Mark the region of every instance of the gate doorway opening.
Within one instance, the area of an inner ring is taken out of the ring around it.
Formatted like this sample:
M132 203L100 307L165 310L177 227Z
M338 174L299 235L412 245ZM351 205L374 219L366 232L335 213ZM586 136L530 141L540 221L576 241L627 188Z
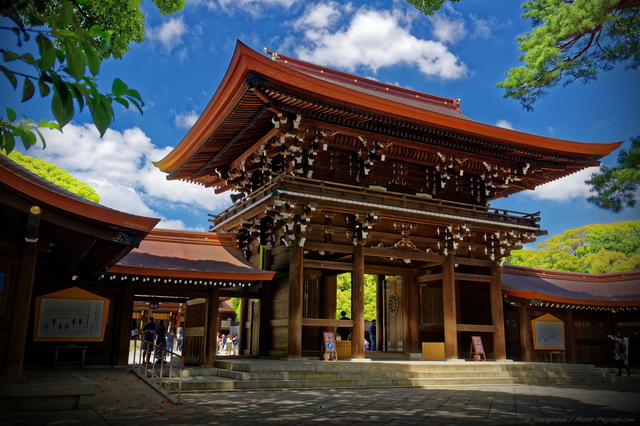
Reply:
M148 318L153 317L157 327L162 321L167 331L166 335L167 349L184 357L185 363L195 365L207 365L209 360L221 357L250 357L259 355L259 315L260 299L217 297L217 306L212 310L208 299L154 295L135 295L131 323L131 340L137 339L142 336L144 324L148 322ZM130 361L133 354L131 344Z

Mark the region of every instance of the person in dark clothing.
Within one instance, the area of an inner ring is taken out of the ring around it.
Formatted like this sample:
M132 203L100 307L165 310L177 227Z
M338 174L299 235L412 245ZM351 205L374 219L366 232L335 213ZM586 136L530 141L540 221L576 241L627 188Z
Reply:
M627 376L630 376L631 374L629 367L625 364L625 360L627 360L626 350L626 346L623 339L621 333L616 333L615 335L611 335L607 336L614 342L614 358L615 362L618 372L617 376L622 376L622 368L625 368L627 371Z
M144 353L145 363L149 363L151 355L154 350L154 346L155 336L157 328L153 317L149 317L147 322L144 326L142 330L143 334L141 348Z
M336 331L337 333L341 338L341 340L348 340L351 332L351 328L349 327L338 327ZM351 319L346 316L346 311L342 311L340 320L349 320Z
M370 350L375 352L376 348L376 319L373 319L369 327L369 334L371 345Z
M163 349L166 349L167 344L166 337L167 330L165 325L164 320L160 320L156 332L156 345L160 347L156 349L156 357L159 362L165 362L164 358L166 353Z

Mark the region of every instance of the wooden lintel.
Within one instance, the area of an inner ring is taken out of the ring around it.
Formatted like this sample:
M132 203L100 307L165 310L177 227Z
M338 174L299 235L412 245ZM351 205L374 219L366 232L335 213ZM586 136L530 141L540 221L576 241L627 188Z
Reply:
M393 247L383 248L385 247L365 247L365 255L370 256L416 260L423 261L444 262L444 256L433 253L428 253L417 250L406 250Z
M302 318L302 326L305 327L353 327L353 320L326 319L316 318Z
M490 275L473 274L465 273L460 273L456 272L455 275L455 279L458 280L472 281L487 282L491 282L492 278Z
M443 280L443 274L441 273L437 273L439 274L425 275L418 276L413 280L417 283L423 283L435 281L439 281Z
M487 259L475 259L469 258L455 257L454 259L456 264L460 264L473 266L490 267L492 262L491 260Z
M471 332L494 332L496 328L492 325L467 324L457 324L456 326L456 330L458 331Z
M353 270L353 262L344 262L324 261L320 260L304 259L304 268L311 268L325 270L338 270L349 271Z
M347 253L352 254L354 250L354 245L339 244L331 243L326 243L314 241L310 241L306 240L304 249L308 250L321 251L341 253Z

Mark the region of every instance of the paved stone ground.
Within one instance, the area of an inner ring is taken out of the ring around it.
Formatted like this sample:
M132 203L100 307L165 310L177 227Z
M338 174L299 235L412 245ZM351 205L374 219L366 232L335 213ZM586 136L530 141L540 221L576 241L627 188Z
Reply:
M95 408L91 410L1 414L0 421L2 425L249 425L262 424L303 425L327 424L352 425L484 424L496 425L559 424L628 424L640 421L640 383L630 383L599 385L564 385L548 386L514 385L484 387L426 388L407 388L223 392L182 395L182 404L174 405L152 389L135 375L123 369L86 369L81 373L97 383L99 388Z

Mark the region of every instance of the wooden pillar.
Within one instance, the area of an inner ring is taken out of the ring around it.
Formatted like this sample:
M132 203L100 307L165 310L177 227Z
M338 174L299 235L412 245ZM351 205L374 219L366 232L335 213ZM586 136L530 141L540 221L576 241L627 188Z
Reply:
M533 349L532 342L533 344L528 313L528 309L526 305L518 305L519 321L520 341L522 353L522 360L526 362L531 362L532 360Z
M131 338L131 332L132 316L134 301L134 294L132 285L130 280L127 280L121 290L120 295L119 316L118 314L119 321L118 328L117 341L116 360L115 365L120 366L126 366L129 362L129 354Z
M577 363L577 358L575 348L575 335L574 326L571 308L566 308L566 322L565 326L566 334L566 345L568 356L569 363Z
M326 271L323 271L322 280L322 287L321 318L326 319L336 319L337 291L337 275L333 274L329 275ZM321 331L327 332L331 332L335 331L335 327L324 327Z
M494 327L493 338L494 358L497 360L506 360L506 346L504 322L504 314L502 296L501 273L501 269L498 261L493 261L491 264L491 271L490 294L491 303L492 321Z
M302 335L303 293L303 268L304 250L298 245L298 241L296 240L291 243L290 254L289 279L288 325L288 357L295 358L301 357L302 353Z
M352 314L353 326L351 336L351 354L353 359L364 358L364 343L365 339L364 328L364 245L358 244L354 247L353 262L352 285L351 299L352 301Z
M240 323L239 332L239 337L240 341L238 347L238 355L244 354L244 351L247 346L247 339L246 326L248 307L248 299L243 297L240 301L240 312L239 325Z
M15 293L12 315L12 325L9 335L10 344L7 350L5 377L18 377L22 374L28 329L28 325L31 314L30 310L32 301L38 246L37 246L40 218L31 213L28 218L27 229L25 237L25 244L21 257L17 283L12 283L12 289Z
M204 355L204 364L208 366L213 366L216 358L218 324L219 314L219 287L213 286L211 290L208 302L208 306L205 344Z
M454 260L452 256L446 256L443 265L443 300L444 322L445 352L446 359L458 359L457 324L457 313L456 290L455 279Z
M252 307L251 330L251 342L258 342L257 349L255 343L251 343L251 355L257 354L264 357L269 355L269 350L271 347L271 328L269 325L273 316L273 310L272 283L263 283L260 293L260 299L258 306L257 325L253 317L255 314ZM271 250L264 246L259 246L262 251L262 269L270 272L273 261ZM258 337L256 338L256 332Z
M403 278L404 295L403 299L407 300L406 307L406 325L405 350L411 353L416 353L421 352L421 345L419 339L419 330L418 326L420 322L419 314L419 302L420 298L419 293L419 288L414 279L414 274L410 275L405 275Z
M385 318L384 287L385 275L377 275L376 278L376 346L376 350L381 351L385 344L384 339L384 330Z

